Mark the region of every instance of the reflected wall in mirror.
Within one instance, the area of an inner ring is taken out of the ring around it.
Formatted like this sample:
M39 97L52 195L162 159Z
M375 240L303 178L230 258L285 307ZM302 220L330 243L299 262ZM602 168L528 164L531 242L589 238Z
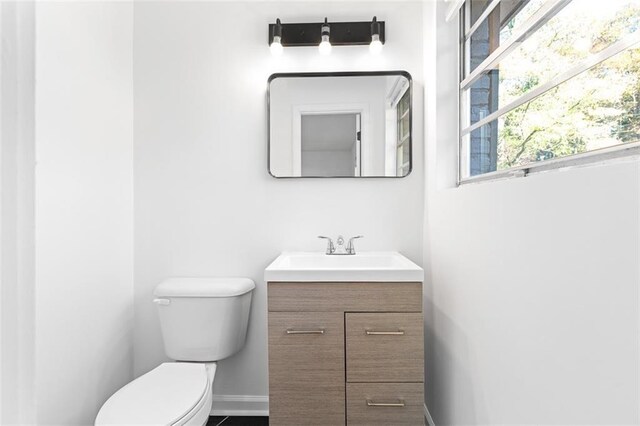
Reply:
M411 76L405 71L383 72L273 74L269 80L269 140L268 165L270 174L275 177L403 177L408 175L412 169L411 106Z

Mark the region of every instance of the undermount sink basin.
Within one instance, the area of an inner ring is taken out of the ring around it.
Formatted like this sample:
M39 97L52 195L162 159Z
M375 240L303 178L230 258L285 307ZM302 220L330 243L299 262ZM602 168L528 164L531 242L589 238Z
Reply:
M284 252L265 269L264 277L266 281L341 282L351 281L368 282L394 282L398 281L413 282L423 282L424 270L398 252L364 252L353 255L328 255L316 252Z

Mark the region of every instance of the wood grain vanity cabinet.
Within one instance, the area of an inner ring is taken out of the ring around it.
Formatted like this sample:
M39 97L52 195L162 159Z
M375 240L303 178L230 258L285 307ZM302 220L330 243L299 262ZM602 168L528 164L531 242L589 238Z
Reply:
M314 283L268 282L269 398L270 422L271 426L342 425L374 426L379 425L424 425L423 397L424 381L422 291L422 283L415 282L380 283L344 282Z

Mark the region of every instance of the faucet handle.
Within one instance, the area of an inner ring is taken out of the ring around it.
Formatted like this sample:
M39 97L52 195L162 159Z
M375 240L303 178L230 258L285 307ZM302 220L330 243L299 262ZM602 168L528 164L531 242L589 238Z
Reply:
M354 255L355 253L355 248L353 244L353 240L361 238L365 238L364 237L363 235L359 235L357 236L351 237L348 242L348 244L346 250L348 254Z
M333 254L335 250L335 248L332 240L330 237L322 236L318 236L318 238L327 240L327 245L326 254L329 255Z

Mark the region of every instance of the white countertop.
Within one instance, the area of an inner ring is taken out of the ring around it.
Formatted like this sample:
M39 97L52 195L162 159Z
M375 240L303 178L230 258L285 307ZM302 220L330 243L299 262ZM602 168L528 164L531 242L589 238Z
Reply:
M267 282L285 281L306 282L346 282L350 281L367 282L422 282L424 278L424 273L423 269L398 252L364 252L353 255L329 255L319 252L282 252L265 270L264 277Z

